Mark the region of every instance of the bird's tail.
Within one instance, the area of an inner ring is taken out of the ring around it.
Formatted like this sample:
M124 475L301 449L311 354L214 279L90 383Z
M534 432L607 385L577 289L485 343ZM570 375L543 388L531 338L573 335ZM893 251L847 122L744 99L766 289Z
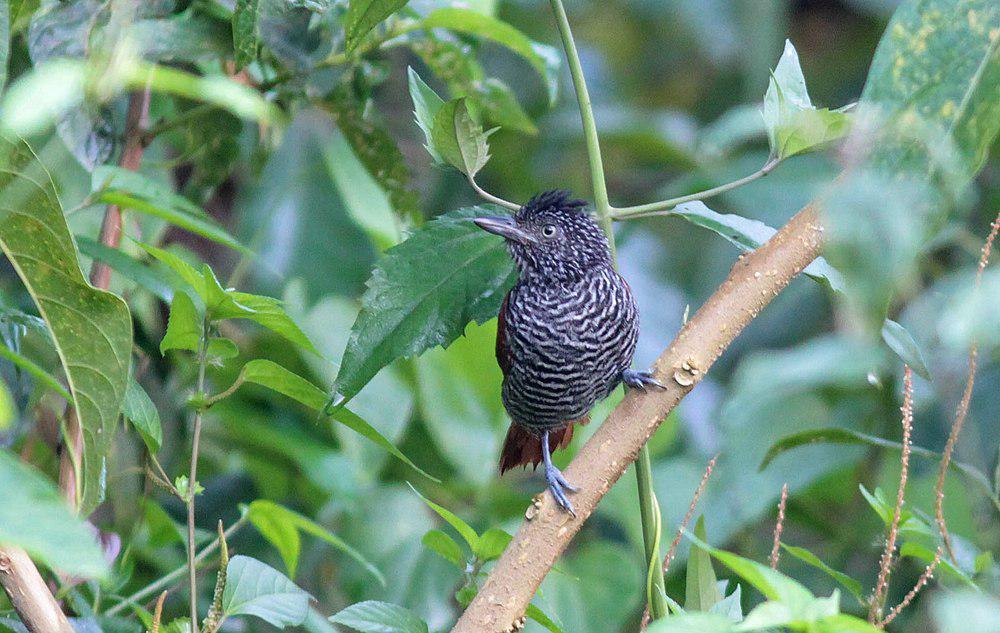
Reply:
M516 422L512 422L507 434L501 454L499 465L501 475L515 467L532 465L533 468L543 461L542 446L542 437L529 430ZM571 422L561 429L549 430L549 446L551 452L568 446L572 440L574 427L576 423L587 424L589 417Z

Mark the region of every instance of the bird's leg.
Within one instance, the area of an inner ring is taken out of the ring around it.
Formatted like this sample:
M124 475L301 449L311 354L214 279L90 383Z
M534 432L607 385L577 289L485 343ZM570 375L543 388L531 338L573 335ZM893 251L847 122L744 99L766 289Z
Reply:
M554 498L559 505L573 516L576 517L575 512L572 505L565 495L566 491L575 492L578 490L568 483L558 468L553 465L549 445L549 432L545 431L542 438L542 449L545 471L545 476L548 487Z
M636 370L628 369L622 372L622 382L629 388L637 388L646 393L646 388L652 386L662 389L666 389L665 385L654 379L652 370Z

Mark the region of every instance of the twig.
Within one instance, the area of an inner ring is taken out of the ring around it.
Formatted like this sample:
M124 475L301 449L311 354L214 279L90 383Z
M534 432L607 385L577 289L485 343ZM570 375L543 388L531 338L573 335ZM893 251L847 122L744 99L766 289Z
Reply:
M467 175L467 179L470 185L477 194L488 202L501 206L515 212L519 210L521 206L517 204L498 197L486 191L479 186L472 175Z
M969 410L977 367L977 346L974 341L969 349L968 364L968 374L962 397L957 407L951 430L943 454L939 469L937 482L935 488L935 511L936 521L946 549L952 561L956 560L943 512L944 485L952 455ZM1000 212L992 223L991 229L982 248L975 281L975 292L979 291L983 275L990 257L992 246L1000 229Z
M908 592L902 601L895 607L890 612L885 618L878 623L879 628L883 628L893 621L912 601L920 591L930 580L936 567L940 562L943 553L941 547L937 547L933 560L926 567L912 589Z
M162 611L165 600L169 592L165 590L160 595L156 603L153 618L151 633L159 633L162 617Z
M781 537L785 516L788 493L788 483L786 482L782 488L780 499L778 506L777 517L773 533L773 541L772 548L769 559L771 569L777 570L780 557L780 549Z
M700 498L706 487L708 481L712 474L719 455L717 453L708 463L698 486L694 494L688 509L683 519L679 525L674 538L664 559L662 565L662 573L666 575L672 562L675 558L677 549L682 538L694 514L695 510ZM650 614L648 604L642 617L641 630L645 630L648 625L650 618Z
M881 559L878 577L871 601L868 620L873 624L881 620L884 599L887 590L895 552L907 480L913 417L913 400L912 371L908 365L904 365L904 386L903 403L901 408L903 433L901 457L901 469L896 501L885 545Z
M0 583L10 600L15 611L29 631L43 631L47 633L73 633L72 628L33 562L25 551L18 547L6 546L0 549Z

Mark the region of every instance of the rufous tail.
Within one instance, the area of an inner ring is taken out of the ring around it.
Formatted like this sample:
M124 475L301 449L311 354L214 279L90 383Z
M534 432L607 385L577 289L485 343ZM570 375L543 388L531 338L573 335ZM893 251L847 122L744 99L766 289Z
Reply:
M519 424L512 422L507 434L501 454L499 465L500 475L518 466L530 466L535 467L543 461L542 446L542 436L538 435ZM569 423L561 429L549 430L549 447L551 452L568 446L572 440L575 423L586 424L590 418L586 418Z

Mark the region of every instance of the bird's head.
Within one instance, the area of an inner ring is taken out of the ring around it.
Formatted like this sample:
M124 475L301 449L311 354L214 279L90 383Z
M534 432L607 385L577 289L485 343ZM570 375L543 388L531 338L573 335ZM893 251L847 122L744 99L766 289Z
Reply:
M610 265L611 261L607 239L595 220L588 212L584 201L571 199L568 192L556 190L537 195L511 216L481 217L473 220L480 228L505 238L509 251L523 274L536 274L556 279L576 278L597 267Z

